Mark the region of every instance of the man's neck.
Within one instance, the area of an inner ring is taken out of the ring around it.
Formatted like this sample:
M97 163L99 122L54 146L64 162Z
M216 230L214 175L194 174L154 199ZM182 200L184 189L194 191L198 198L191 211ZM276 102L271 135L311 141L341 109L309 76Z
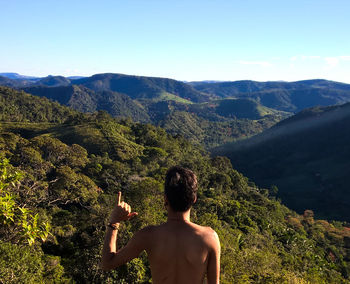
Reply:
M175 221L180 222L190 222L190 210L183 212L176 212L170 209L168 211L168 215L167 222L171 222Z

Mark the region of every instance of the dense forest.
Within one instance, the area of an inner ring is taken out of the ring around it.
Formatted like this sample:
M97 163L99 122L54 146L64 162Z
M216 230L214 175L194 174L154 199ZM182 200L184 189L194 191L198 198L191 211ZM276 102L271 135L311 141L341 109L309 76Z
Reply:
M54 102L7 88L0 88L1 123L0 128L0 279L4 283L150 283L151 277L146 254L109 273L100 270L99 264L105 226L118 191L122 191L124 198L139 214L136 218L122 225L119 234L119 242L123 246L135 231L150 224L158 224L166 220L163 204L163 181L166 170L172 165L180 165L193 169L199 180L198 201L193 208L191 220L200 224L210 226L217 231L222 245L221 266L221 283L350 283L350 228L343 223L315 219L311 209L299 214L284 206L275 196L277 188L266 189L258 187L234 168L227 157L211 157L203 148L194 145L180 135L173 135L158 127L147 124L135 123L128 119L117 119L102 111L86 114L78 112Z

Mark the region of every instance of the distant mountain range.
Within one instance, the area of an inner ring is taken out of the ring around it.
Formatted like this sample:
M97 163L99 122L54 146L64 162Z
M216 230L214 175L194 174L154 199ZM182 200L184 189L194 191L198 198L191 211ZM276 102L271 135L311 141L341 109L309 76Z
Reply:
M269 187L276 185L279 189L278 195L286 205L302 213L306 209L313 209L318 217L350 221L350 190L349 186L350 160L350 102L344 105L325 107L316 107L305 110L279 123L262 133L240 143L228 144L214 150L215 154L228 156L237 169L250 178L260 186Z
M108 73L102 74L97 74L87 78L71 79L61 76L49 76L42 78L31 79L23 78L19 75L14 76L13 73L1 73L4 74L11 74L8 76L0 76L0 84L2 85L19 88L38 86L55 87L73 85L82 85L94 91L112 91L122 93L127 95L134 99L153 99L158 97L161 98L169 94L188 100L195 102L202 102L207 101L214 97L198 91L189 85L182 82L170 79L162 78L135 76Z
M49 76L42 78L24 76L14 73L0 73L0 84L14 88L39 96L45 97L84 112L92 112L100 110L105 110L115 117L128 117L135 121L147 122L162 126L172 133L183 135L194 142L203 144L209 148L259 133L285 118L308 107L335 105L350 102L350 85L326 80L312 80L293 82L266 82L244 81L227 82L209 81L185 83L171 79L108 73L79 78L58 76Z
M305 80L307 81L287 82L265 82L243 81L212 83L195 84L194 88L202 92L224 98L234 97L235 98L250 98L258 102L264 106L284 111L297 112L307 108L319 105L324 106L346 103L350 101L350 85L342 83L324 80Z
M17 73L0 73L0 76L5 77L10 79L19 80L34 80L32 81L38 80L41 78L39 77L31 76L21 75Z
M51 76L40 78L20 75L16 73L0 73L0 85L8 86L18 88L38 86L54 87L74 85L80 85L97 92L104 91L111 91L121 93L127 95L132 99L141 100L149 100L166 101L173 100L177 101L184 100L195 103L208 102L217 99L236 98L253 100L263 106L282 111L293 112L295 113L307 108L319 105L324 106L346 103L350 101L350 84L324 80L308 80L293 82L268 82L244 81L222 82L214 81L192 82L187 83L165 78L126 75L109 73L101 74L97 74L90 77L76 77Z

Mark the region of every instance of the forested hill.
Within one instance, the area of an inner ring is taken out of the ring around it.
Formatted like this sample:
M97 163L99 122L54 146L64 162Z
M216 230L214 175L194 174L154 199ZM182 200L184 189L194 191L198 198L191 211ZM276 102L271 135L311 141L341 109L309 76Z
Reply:
M68 86L51 87L43 86L36 86L23 88L24 91L41 97L45 97L82 112L94 112L100 110L106 111L113 116L118 118L131 118L135 121L144 122L150 122L150 118L147 110L138 103L133 100L127 95L111 91L94 91L83 86L72 85Z
M42 78L34 82L33 85L39 85L51 87L62 86L67 86L71 84L71 80L62 76L48 76L44 78Z
M210 100L210 96L200 92L191 87L191 86L179 81L165 78L147 77L126 75L120 74L107 73L105 74L97 74L93 76L72 81L73 84L82 85L96 91L104 91L108 90L126 94L134 99L140 99L145 98L147 99L160 97L168 93L193 102L201 102Z
M31 86L31 85L35 84L36 81L40 80L40 78L31 77L27 76L23 76L16 73L0 73L0 85L5 86L17 88L19 88L27 86Z
M5 102L5 107L21 109L22 115L18 121L3 114L0 129L0 269L1 281L5 283L62 283L66 282L87 283L148 283L151 277L147 259L145 254L112 272L104 273L99 268L105 226L118 191L122 191L124 198L140 215L120 227L118 241L122 247L135 231L150 224L157 224L166 220L163 205L163 181L166 170L171 166L178 164L193 169L198 176L199 182L198 200L191 214L192 221L214 228L221 239L221 283L349 283L350 269L350 228L340 223L314 219L311 210L299 215L282 205L276 199L268 197L269 191L258 187L234 169L228 159L223 157L211 157L203 150L180 137L175 137L152 125L114 119L104 112L84 114L70 110L69 120L62 119L68 115L61 111L50 123L32 117L31 113L36 113L39 99L45 104L46 113L55 113L59 104L24 94L33 104L13 100L10 105ZM3 89L0 98L5 97ZM69 108L59 106L65 111Z
M173 134L179 134L189 139L194 143L203 145L209 148L244 137L248 137L264 130L284 118L288 117L291 114L264 107L255 101L244 99L231 99L213 100L207 103L193 103L190 101L169 93L162 93L161 96L145 99L134 100L124 94L111 91L95 91L81 85L77 85L50 87L42 85L22 88L22 90L35 95L48 98L52 100L71 107L79 111L88 112L93 112L99 110L103 110L115 117L124 118L130 118L134 121L141 122L150 122L155 125L162 126Z
M307 81L287 82L267 82L245 81L206 83L201 84L198 82L192 85L199 91L224 98L230 97L239 98L250 98L256 100L264 106L284 111L297 112L307 108L319 105L326 106L350 102L350 85L342 83L324 80L305 80Z
M13 122L39 122L62 123L74 116L84 116L70 108L63 106L56 102L53 102L46 98L41 98L26 93L22 91L17 91L10 88L0 86L0 121Z
M313 108L303 111L292 117L281 122L265 132L242 143L226 145L216 150L215 154L227 155L238 169L251 178L258 184L262 186L269 186L276 185L279 189L279 196L285 204L300 212L306 208L313 209L317 216L333 219L350 221L349 207L350 203L350 193L348 180L350 152L350 103L338 106Z
M54 87L73 85L81 85L98 92L103 91L111 91L127 95L133 99L161 99L165 97L172 96L195 102L200 102L207 101L214 97L208 94L202 93L186 83L166 78L148 77L109 73L102 74L97 74L90 77L77 78L77 79L60 76L49 76L42 78L34 78L9 75L6 77L0 75L0 85L19 88L39 86ZM7 73L3 73L5 76Z

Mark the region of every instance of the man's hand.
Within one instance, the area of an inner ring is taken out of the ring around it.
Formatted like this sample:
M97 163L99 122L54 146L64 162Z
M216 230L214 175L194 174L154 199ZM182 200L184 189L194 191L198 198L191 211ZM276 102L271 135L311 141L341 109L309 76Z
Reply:
M118 223L119 223L122 221L128 220L133 217L139 214L136 212L132 212L131 209L130 205L125 202L122 202L121 199L121 192L118 192L117 203L112 212L110 217L109 222L113 224Z
M110 270L115 268L120 265L125 263L130 260L138 256L144 248L143 241L144 238L139 234L135 234L134 236L125 247L120 250L117 250L117 236L118 230L112 229L107 229L106 232L104 244L102 252L101 267L104 270ZM121 192L118 193L117 203L112 212L110 217L109 222L117 226L116 228L118 228L120 222L123 221L128 220L138 214L137 212L131 212L131 207L126 203L121 201Z

